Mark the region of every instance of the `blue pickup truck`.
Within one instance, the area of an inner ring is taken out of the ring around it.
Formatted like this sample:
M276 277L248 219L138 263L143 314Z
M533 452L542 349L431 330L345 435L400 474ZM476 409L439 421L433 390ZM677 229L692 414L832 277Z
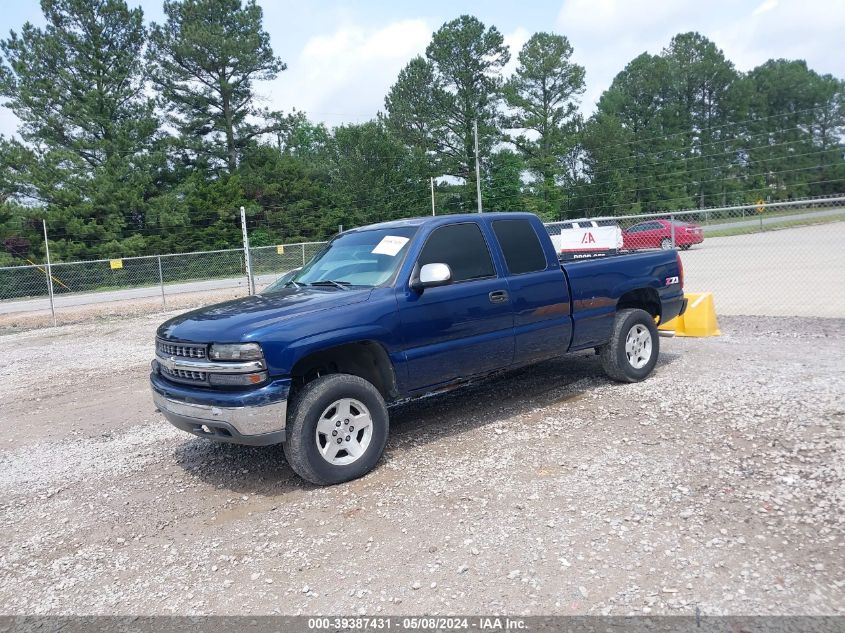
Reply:
M682 262L675 251L658 251L561 264L541 220L528 213L494 213L410 219L372 225L339 234L299 272L287 275L257 295L206 307L176 317L159 326L150 380L156 406L173 425L195 435L217 441L253 445L284 443L285 456L296 474L315 484L333 484L357 478L371 470L381 457L389 431L388 404L458 386L472 379L594 347L609 378L629 383L647 378L660 353L656 325L685 311Z

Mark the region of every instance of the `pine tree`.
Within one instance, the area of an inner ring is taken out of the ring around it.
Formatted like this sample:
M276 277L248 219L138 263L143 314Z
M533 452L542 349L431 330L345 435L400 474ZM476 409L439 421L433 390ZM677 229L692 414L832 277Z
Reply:
M149 59L155 68L153 77L171 121L179 131L184 145L202 159L223 161L231 174L236 170L240 154L253 139L275 129L274 123L255 124L252 119L266 120L270 114L255 105L254 85L256 81L273 79L287 67L272 51L268 34L262 27L262 9L252 0L242 4L241 0L166 0L164 4L166 23L151 25Z
M501 70L511 57L501 33L493 26L487 27L475 17L465 15L443 25L434 35L426 50L426 60L414 59L400 74L398 81L391 89L386 104L391 125L405 139L420 138L426 151L433 151L439 173L466 179L464 202L465 207L475 206L475 145L474 124L478 126L479 155L486 158L502 137L498 121L502 83Z
M576 99L584 90L584 68L571 62L572 48L565 36L547 33L536 33L525 43L518 56L519 64L514 74L504 85L504 95L509 110L504 119L505 127L512 129L511 140L523 157L534 178L533 188L539 203L538 212L551 218L558 218L566 168L566 158L574 150L579 119Z
M18 183L19 192L47 207L57 257L94 255L118 250L128 235L144 226L148 202L156 195L155 168L160 156L155 150L158 123L153 114L153 102L144 94L145 72L142 60L145 37L142 10L129 8L124 0L41 0L46 26L42 29L28 23L0 43L3 57L0 67L0 93L8 99L7 105L22 122L19 132L27 147L17 147L18 155L29 154Z

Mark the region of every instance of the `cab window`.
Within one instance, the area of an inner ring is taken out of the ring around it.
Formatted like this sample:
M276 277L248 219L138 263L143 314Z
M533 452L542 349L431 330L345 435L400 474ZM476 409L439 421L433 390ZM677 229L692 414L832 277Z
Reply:
M432 263L444 263L450 266L453 282L492 277L496 275L489 249L478 225L472 222L439 227L432 232L423 248L418 261L419 267Z
M504 254L509 274L519 274L544 270L547 265L546 258L540 241L534 229L528 220L497 220L492 223L494 232Z

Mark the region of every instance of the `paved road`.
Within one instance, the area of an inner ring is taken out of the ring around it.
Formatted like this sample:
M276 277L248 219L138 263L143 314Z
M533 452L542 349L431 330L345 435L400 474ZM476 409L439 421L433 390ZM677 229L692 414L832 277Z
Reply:
M717 313L744 315L845 317L845 222L831 223L729 237L706 238L703 244L682 253L686 276L686 291L714 291Z
M690 291L711 291L715 293L717 310L721 314L785 316L811 316L844 317L845 310L845 221L826 224L801 227L738 236L707 238L703 244L683 253L687 281L686 288ZM57 308L113 302L160 296L160 287L148 287L105 292L56 296ZM242 288L246 294L246 282L244 278L194 282L164 286L168 296ZM0 303L0 314L50 311L48 298ZM273 280L276 275L265 275L256 279L259 288ZM792 216L784 216L776 220L783 221Z
M54 296L55 308L89 305L155 297L160 297L162 291L160 285L101 292L67 294ZM245 277L199 281L165 285L164 289L167 296L189 293L206 292L217 290L242 288L246 294L247 283ZM49 297L34 299L0 302L0 314L6 314L27 312L50 311ZM256 285L260 287L270 283L277 275L263 275L256 277Z
M761 218L764 226L783 222L798 221L806 219L815 218L831 217L845 214L845 208L838 208L819 211L777 216L768 216L764 214L762 217L754 215L749 215L750 219L731 222L704 225L703 229L705 233L715 232L727 229L747 227L759 227L761 223ZM751 212L746 211L747 215Z

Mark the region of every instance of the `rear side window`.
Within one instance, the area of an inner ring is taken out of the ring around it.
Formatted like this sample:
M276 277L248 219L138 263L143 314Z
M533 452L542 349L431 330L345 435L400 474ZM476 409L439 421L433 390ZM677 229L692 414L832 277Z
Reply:
M479 227L476 223L472 222L441 227L432 232L423 248L418 261L419 266L432 263L444 263L449 265L452 273L452 280L456 282L495 276L494 268L488 247Z
M511 274L518 274L545 270L547 264L545 255L539 239L530 222L526 220L498 220L493 222L493 230L504 254L508 269Z

